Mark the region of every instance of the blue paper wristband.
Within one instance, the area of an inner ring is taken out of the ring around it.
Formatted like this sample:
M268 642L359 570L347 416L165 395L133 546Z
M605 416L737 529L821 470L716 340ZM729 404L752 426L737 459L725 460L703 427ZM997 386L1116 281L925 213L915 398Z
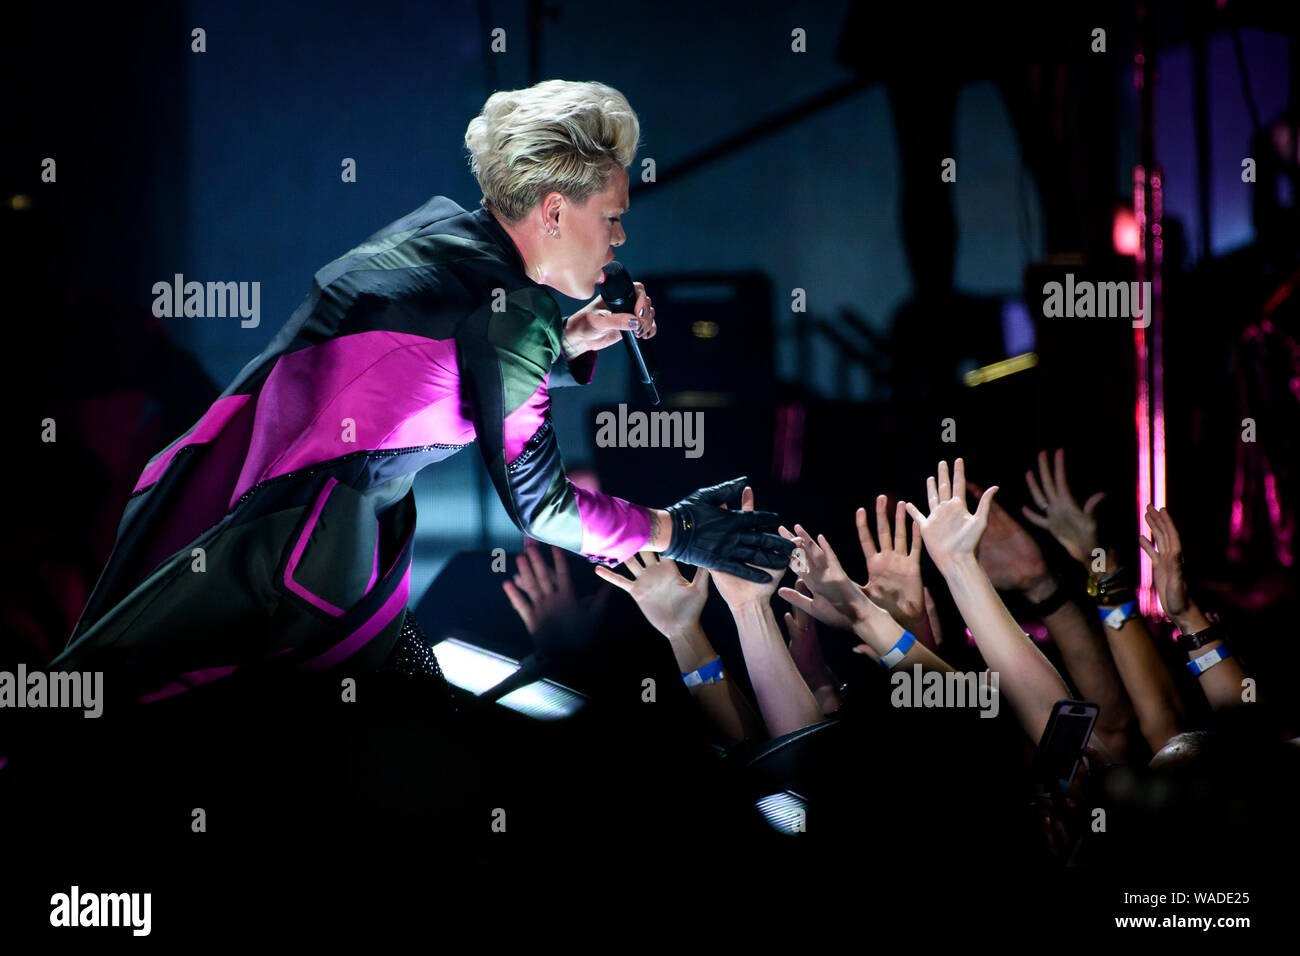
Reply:
M1113 629L1119 630L1126 621L1138 615L1138 603L1136 599L1114 608L1097 608L1098 612L1102 622Z
M880 657L880 663L886 669L890 669L902 660L915 641L915 637L911 632L904 630L903 634L890 651Z
M713 661L702 666L694 671L681 675L686 686L691 687L706 683L710 683L721 679L724 670L722 661L719 656Z
M1215 665L1232 656L1226 644L1221 644L1218 648L1213 649L1187 662L1187 667L1192 674L1198 677Z

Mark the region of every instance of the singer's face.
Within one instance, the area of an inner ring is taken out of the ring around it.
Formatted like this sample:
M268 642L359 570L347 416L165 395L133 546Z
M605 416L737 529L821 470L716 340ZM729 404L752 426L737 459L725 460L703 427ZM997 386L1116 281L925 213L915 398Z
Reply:
M614 248L623 245L626 237L620 218L628 206L628 173L620 166L614 171L605 190L592 196L582 205L566 204L562 210L559 225L560 238L555 241L555 258L547 267L547 283L572 299L588 299L594 296L596 283L601 281L603 266L615 258Z

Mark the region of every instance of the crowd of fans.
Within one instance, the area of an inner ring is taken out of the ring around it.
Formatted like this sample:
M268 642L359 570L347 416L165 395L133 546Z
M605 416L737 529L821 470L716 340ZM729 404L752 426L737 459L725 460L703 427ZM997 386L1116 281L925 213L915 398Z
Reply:
M1046 530L1078 566L1077 578L1053 572L1036 538L996 502L997 487L982 488L967 479L961 458L927 479L925 505L876 497L874 516L861 507L854 516L868 575L864 584L850 579L829 539L796 524L779 532L795 545L788 570L765 570L763 582L700 567L688 578L672 559L644 550L616 571L597 565L595 575L627 594L670 649L703 731L724 752L751 754L824 723L857 726L818 760L834 762L817 776L831 792L808 794L807 832L825 826L840 837L853 828L856 808L845 804L844 791L866 789L943 818L901 823L903 829L990 837L1017 860L1117 868L1145 860L1213 866L1290 852L1296 836L1292 800L1300 766L1300 741L1269 699L1279 688L1251 670L1233 641L1240 627L1199 606L1183 570L1183 544L1169 510L1149 508L1139 546L1150 559L1159 606L1175 631L1141 613L1136 568L1122 560L1123 542L1100 540L1096 512L1104 493L1092 494L1081 507L1068 484L1063 449L1023 475L1035 508L1023 508L1024 521ZM905 712L889 705L889 683L861 670L844 682L827 665L823 642L847 642L881 674L947 672L971 664L972 677L1006 702L1001 720L972 720L949 700L947 713ZM504 590L532 636L544 643L548 622L577 620L571 569L559 548L549 563L529 540ZM1030 766L1057 700L1082 699L1097 704L1097 719L1068 789L1031 787ZM747 680L730 673L700 621L711 590L716 590L733 618ZM1005 595L1025 620L1041 621L1049 657L1008 608ZM942 626L939 604L955 607L966 627L964 636ZM879 806L856 805L880 837ZM923 548L941 580L924 580ZM597 628L592 642L618 641L621 635ZM754 509L754 491L745 487L741 508Z
M1255 671L1258 646L1243 620L1210 604L1184 572L1180 534L1168 510L1149 510L1139 547L1150 558L1159 606L1151 617L1140 612L1137 568L1097 520L1100 493L1078 504L1060 450L1024 476L1032 502L1022 523L997 504L998 488L974 485L962 459L939 463L922 504L879 497L854 515L866 581L853 581L844 545L793 521L779 533L793 546L787 569L760 569L762 581L680 563L646 550L614 569L527 540L502 588L543 661L539 675L580 690L589 703L569 720L540 721L405 674L358 674L343 704L337 675L297 675L212 685L126 713L57 729L25 749L0 804L6 815L45 822L17 834L43 846L57 837L114 880L131 859L146 873L164 857L216 875L271 849L332 871L337 855L388 867L395 852L459 886L467 867L600 866L727 885L750 878L741 858L757 860L805 888L861 876L892 892L941 893L943 910L1001 893L1007 873L1110 874L1136 890L1149 869L1204 877L1194 888L1229 891L1295 864L1300 748L1288 715L1285 677ZM1034 761L1055 704L1068 699L1095 703L1097 717L1068 787L1043 786ZM896 677L961 676L971 693L921 708L897 698ZM214 839L188 839L199 807ZM442 599L427 609L432 622L456 610ZM482 594L466 584L460 602L486 607ZM751 512L756 496L747 486L736 505Z

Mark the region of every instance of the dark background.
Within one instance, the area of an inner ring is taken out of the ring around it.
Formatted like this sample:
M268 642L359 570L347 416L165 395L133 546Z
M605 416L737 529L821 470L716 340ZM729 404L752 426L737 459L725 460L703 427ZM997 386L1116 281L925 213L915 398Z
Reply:
M747 473L762 507L827 535L860 577L851 513L882 492L917 500L936 461L960 455L1014 516L1027 499L1022 476L1039 448L1067 447L1076 496L1104 488L1103 532L1136 558L1132 330L1125 321L1042 319L1042 269L1132 279L1133 259L1115 250L1115 211L1129 204L1145 128L1164 175L1164 329L1168 498L1204 602L1235 623L1253 672L1293 674L1296 381L1296 299L1279 297L1296 270L1296 141L1283 162L1277 122L1296 123L1295 23L1269 3L1152 3L1141 28L1134 4L883 5L843 1L792 8L780 3L399 3L79 5L48 3L7 13L6 148L0 168L13 425L3 664L46 661L62 647L109 552L125 498L147 459L188 427L291 313L318 267L436 193L472 208L479 198L463 149L464 128L490 93L554 77L605 81L625 93L642 122L622 259L652 292L662 333L655 341L668 406L705 411L705 453L595 448L595 414L623 402L643 408L619 348L602 353L594 385L555 393L555 417L566 461L594 465L606 492L661 507L699 486ZM456 552L520 544L470 452L421 474L414 605ZM152 318L152 284L181 272L187 279L262 282L262 321ZM963 372L1032 349L1037 367L972 389L961 384ZM1141 36L1155 65L1154 125L1142 125L1133 54ZM496 580L463 600L507 616ZM1242 459L1241 419L1257 420L1259 440ZM60 441L42 444L37 422L55 418ZM957 182L939 182L939 160L957 158ZM506 29L507 53L488 52L492 28ZM1243 157L1258 160L1259 182L1241 183ZM58 183L40 182L41 160L57 159ZM189 52L193 27L207 30L207 53ZM340 182L342 158L357 159L358 182ZM808 53L789 51L793 28L807 30ZM718 324L715 340L689 334L701 319ZM1089 51L1093 28L1107 30L1106 53ZM657 182L639 182L644 157L656 160ZM792 289L806 291L807 312L790 311ZM1241 533L1229 539L1236 500L1245 514ZM957 442L940 441L946 418L955 419ZM858 664L832 650L833 667Z

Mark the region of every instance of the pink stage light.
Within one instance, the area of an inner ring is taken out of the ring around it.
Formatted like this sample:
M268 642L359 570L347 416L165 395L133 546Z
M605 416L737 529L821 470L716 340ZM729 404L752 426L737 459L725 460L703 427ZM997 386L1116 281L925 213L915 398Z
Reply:
M1149 357L1146 330L1139 326L1134 328L1136 397L1135 402L1135 423L1137 442L1137 498L1139 531L1144 533L1148 531L1145 521L1146 508L1152 503L1152 463L1150 421L1150 396ZM1152 566L1145 552L1139 549L1139 577L1138 596L1140 611L1147 616L1152 616L1155 608ZM1134 208L1139 237L1146 233L1145 183L1146 171L1140 164L1134 167ZM1146 278L1146 260L1144 243L1139 241L1136 252L1136 272L1139 289Z
M1154 507L1160 509L1166 507L1166 465L1163 372L1163 304L1162 287L1163 239L1162 235L1163 203L1162 173L1158 167L1151 179L1152 206L1151 227L1153 238L1152 301L1143 305L1151 319L1152 345L1152 420L1153 438L1152 461L1152 484Z
M1137 220L1133 211L1125 206L1121 206L1116 209L1114 216L1112 234L1114 248L1117 254L1125 256L1136 256L1139 248L1139 232Z

